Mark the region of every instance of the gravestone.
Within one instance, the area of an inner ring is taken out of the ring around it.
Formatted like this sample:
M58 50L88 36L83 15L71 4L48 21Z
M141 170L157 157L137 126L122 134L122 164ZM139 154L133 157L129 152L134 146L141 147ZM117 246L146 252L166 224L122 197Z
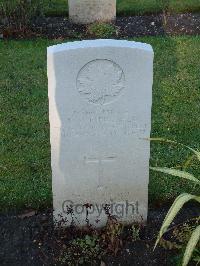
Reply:
M87 24L95 22L109 22L115 19L116 17L116 0L68 0L69 12L69 18L73 23L82 24Z
M62 215L69 225L72 221L81 226L89 223L96 226L102 226L106 224L108 216L112 215L124 223L129 223L135 221L145 222L147 218L150 144L145 138L150 138L153 70L153 51L150 45L131 41L113 40L93 40L67 43L48 47L48 81L51 154L54 214L55 220L60 220Z

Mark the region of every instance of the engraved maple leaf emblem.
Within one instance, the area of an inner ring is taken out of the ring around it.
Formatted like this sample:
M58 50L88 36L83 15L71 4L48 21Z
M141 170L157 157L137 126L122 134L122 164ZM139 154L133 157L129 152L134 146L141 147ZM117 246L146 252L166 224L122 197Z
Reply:
M120 94L124 87L124 74L121 68L117 64L112 61L108 60L102 60L98 59L90 62L83 67L79 73L77 80L77 87L80 94L90 102L93 103L102 105L111 102Z

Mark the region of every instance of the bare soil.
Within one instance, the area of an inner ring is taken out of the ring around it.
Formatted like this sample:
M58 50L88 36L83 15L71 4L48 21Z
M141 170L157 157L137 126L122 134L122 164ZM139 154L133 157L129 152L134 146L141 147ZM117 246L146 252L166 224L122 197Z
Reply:
M84 233L74 228L60 229L53 229L52 209L44 211L27 210L26 212L20 213L15 212L4 214L0 214L0 233L1 237L0 246L0 265L11 265L15 266L32 265L60 265L58 262L58 257L63 247L66 247L69 241L78 237L83 237ZM174 265L172 258L178 253L174 250L170 250L159 247L153 252L153 248L158 231L169 207L168 207L153 209L149 210L147 226L143 227L140 232L140 239L135 241L130 237L130 233L127 226L124 231L122 238L122 246L116 255L111 254L107 254L94 264L92 261L90 265ZM200 214L199 206L195 204L190 204L185 206L178 216L173 226L194 217L198 217Z
M193 13L187 13L185 14L167 14L147 15L139 16L121 17L117 17L116 22L112 24L116 27L116 34L107 37L112 38L128 38L144 36L183 35L200 35L200 13L191 14ZM88 27L81 25L76 25L70 22L68 18L62 17L45 17L41 18L36 18L32 23L29 29L26 29L20 32L19 30L12 29L5 23L0 23L0 34L1 38L24 38L43 37L51 39L62 39L67 38L86 39L95 38L87 31Z

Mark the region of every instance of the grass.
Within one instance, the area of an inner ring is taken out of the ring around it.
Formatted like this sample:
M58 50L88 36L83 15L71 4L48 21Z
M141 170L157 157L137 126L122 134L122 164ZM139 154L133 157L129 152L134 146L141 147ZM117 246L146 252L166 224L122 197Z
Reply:
M0 103L1 109L0 118L0 210L28 207L35 208L43 208L51 205L52 198L51 191L51 178L49 132L46 63L46 47L57 42L39 39L30 41L0 41L0 55L1 59L0 70ZM147 37L134 39L152 44L155 52L153 98L152 121L152 136L164 137L178 141L196 148L200 148L200 136L199 127L200 123L199 108L200 96L199 89L200 81L199 72L200 50L200 37ZM165 202L171 200L181 192L198 192L187 181L153 172L150 172L149 198L151 205L161 201ZM178 151L171 146L152 143L151 149L151 166L181 166L186 160L188 153L179 147ZM195 174L200 173L195 160L190 167Z
M200 2L197 0L117 0L117 11L118 15L133 15L151 13L159 13L164 11L162 10L165 10L171 13L179 13L200 11Z
M140 14L159 13L164 11L162 10L165 10L171 13L197 12L200 11L200 1L198 0L117 0L117 13L119 16L122 15L136 15ZM67 0L42 0L44 3L45 13L46 15L57 16L66 16L68 12L68 9ZM0 3L7 2L7 0L0 0ZM17 0L13 0L11 1L15 1Z
M117 0L117 13L119 16L122 15L134 15L152 13L159 13L164 11L162 10L166 10L172 13L191 12L195 12L200 11L200 4L199 0ZM46 14L51 15L67 15L67 0L45 0L46 8Z

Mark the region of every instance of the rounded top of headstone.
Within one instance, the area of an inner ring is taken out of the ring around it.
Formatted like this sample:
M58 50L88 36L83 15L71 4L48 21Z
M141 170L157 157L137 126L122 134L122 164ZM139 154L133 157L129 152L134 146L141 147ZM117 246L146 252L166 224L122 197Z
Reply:
M48 47L47 50L48 54L55 53L63 52L65 51L77 49L91 48L102 47L112 47L125 48L138 49L146 52L150 52L153 53L153 50L151 45L144 43L132 41L123 40L105 39L98 39L96 40L90 40L76 41L59 44Z

